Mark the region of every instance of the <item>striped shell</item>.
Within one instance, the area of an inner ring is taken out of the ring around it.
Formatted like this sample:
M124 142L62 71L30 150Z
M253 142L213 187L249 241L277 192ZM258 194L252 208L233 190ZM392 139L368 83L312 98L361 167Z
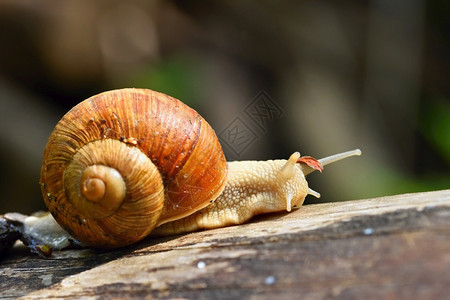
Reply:
M120 89L99 94L82 102L69 111L59 122L50 136L44 152L40 180L45 203L59 224L77 239L92 246L102 248L113 248L128 245L143 239L158 225L185 217L208 205L221 193L226 183L227 171L226 161L216 135L208 123L195 111L176 99L154 91L141 89Z

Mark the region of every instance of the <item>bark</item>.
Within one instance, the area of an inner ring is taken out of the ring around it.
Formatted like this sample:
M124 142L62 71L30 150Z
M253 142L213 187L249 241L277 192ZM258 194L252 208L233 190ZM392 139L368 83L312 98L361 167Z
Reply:
M393 299L444 299L450 293L450 190L410 194L372 199L305 206L291 213L270 215L258 218L247 224L172 237L153 239L149 238L134 246L119 250L104 252L87 249L55 252L49 260L29 255L16 247L1 263L0 297L15 297L22 296L26 299L42 299L72 297L116 298L127 297L209 299L213 298L230 299L252 298L271 299L318 299L331 298L354 299L374 298Z

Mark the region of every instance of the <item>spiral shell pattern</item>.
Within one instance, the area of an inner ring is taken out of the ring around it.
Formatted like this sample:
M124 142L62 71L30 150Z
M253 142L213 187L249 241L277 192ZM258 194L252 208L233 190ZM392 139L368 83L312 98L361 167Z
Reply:
M107 92L94 96L80 103L67 113L56 126L49 139L44 152L40 181L45 203L57 221L76 238L90 245L101 248L111 248L125 246L140 240L149 234L155 226L187 216L206 206L220 194L226 183L227 167L224 155L214 131L198 113L172 97L153 91L141 89L122 89Z

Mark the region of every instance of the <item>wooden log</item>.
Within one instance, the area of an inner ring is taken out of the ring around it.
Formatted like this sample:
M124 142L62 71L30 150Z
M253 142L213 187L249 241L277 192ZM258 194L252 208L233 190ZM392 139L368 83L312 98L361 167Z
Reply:
M0 297L16 297L24 294L24 299L41 299L71 297L88 297L115 298L120 297L179 298L199 299L209 298L236 299L254 297L265 299L381 298L386 299L445 299L450 293L450 190L410 194L355 201L309 205L288 214L269 215L259 218L248 224L194 233L180 236L154 239L149 238L135 246L111 252L102 252L90 250L75 250L58 252L49 260L14 253L2 261Z

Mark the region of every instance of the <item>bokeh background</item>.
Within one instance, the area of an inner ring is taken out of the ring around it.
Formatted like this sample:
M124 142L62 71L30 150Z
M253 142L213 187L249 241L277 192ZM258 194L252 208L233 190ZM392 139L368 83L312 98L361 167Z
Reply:
M286 158L294 151L318 157L356 148L362 148L363 156L330 166L322 174L310 174L310 186L322 194L321 201L337 201L450 188L450 2L442 0L292 1L147 1L1 0L0 5L0 179L1 196L0 212L17 211L28 213L44 208L38 184L42 152L52 128L65 112L82 100L102 91L125 87L145 87L172 95L199 111L219 133L238 116L255 132L256 138L239 155L224 146L228 160ZM274 117L261 128L245 115L244 110L262 90L284 111L279 117Z

